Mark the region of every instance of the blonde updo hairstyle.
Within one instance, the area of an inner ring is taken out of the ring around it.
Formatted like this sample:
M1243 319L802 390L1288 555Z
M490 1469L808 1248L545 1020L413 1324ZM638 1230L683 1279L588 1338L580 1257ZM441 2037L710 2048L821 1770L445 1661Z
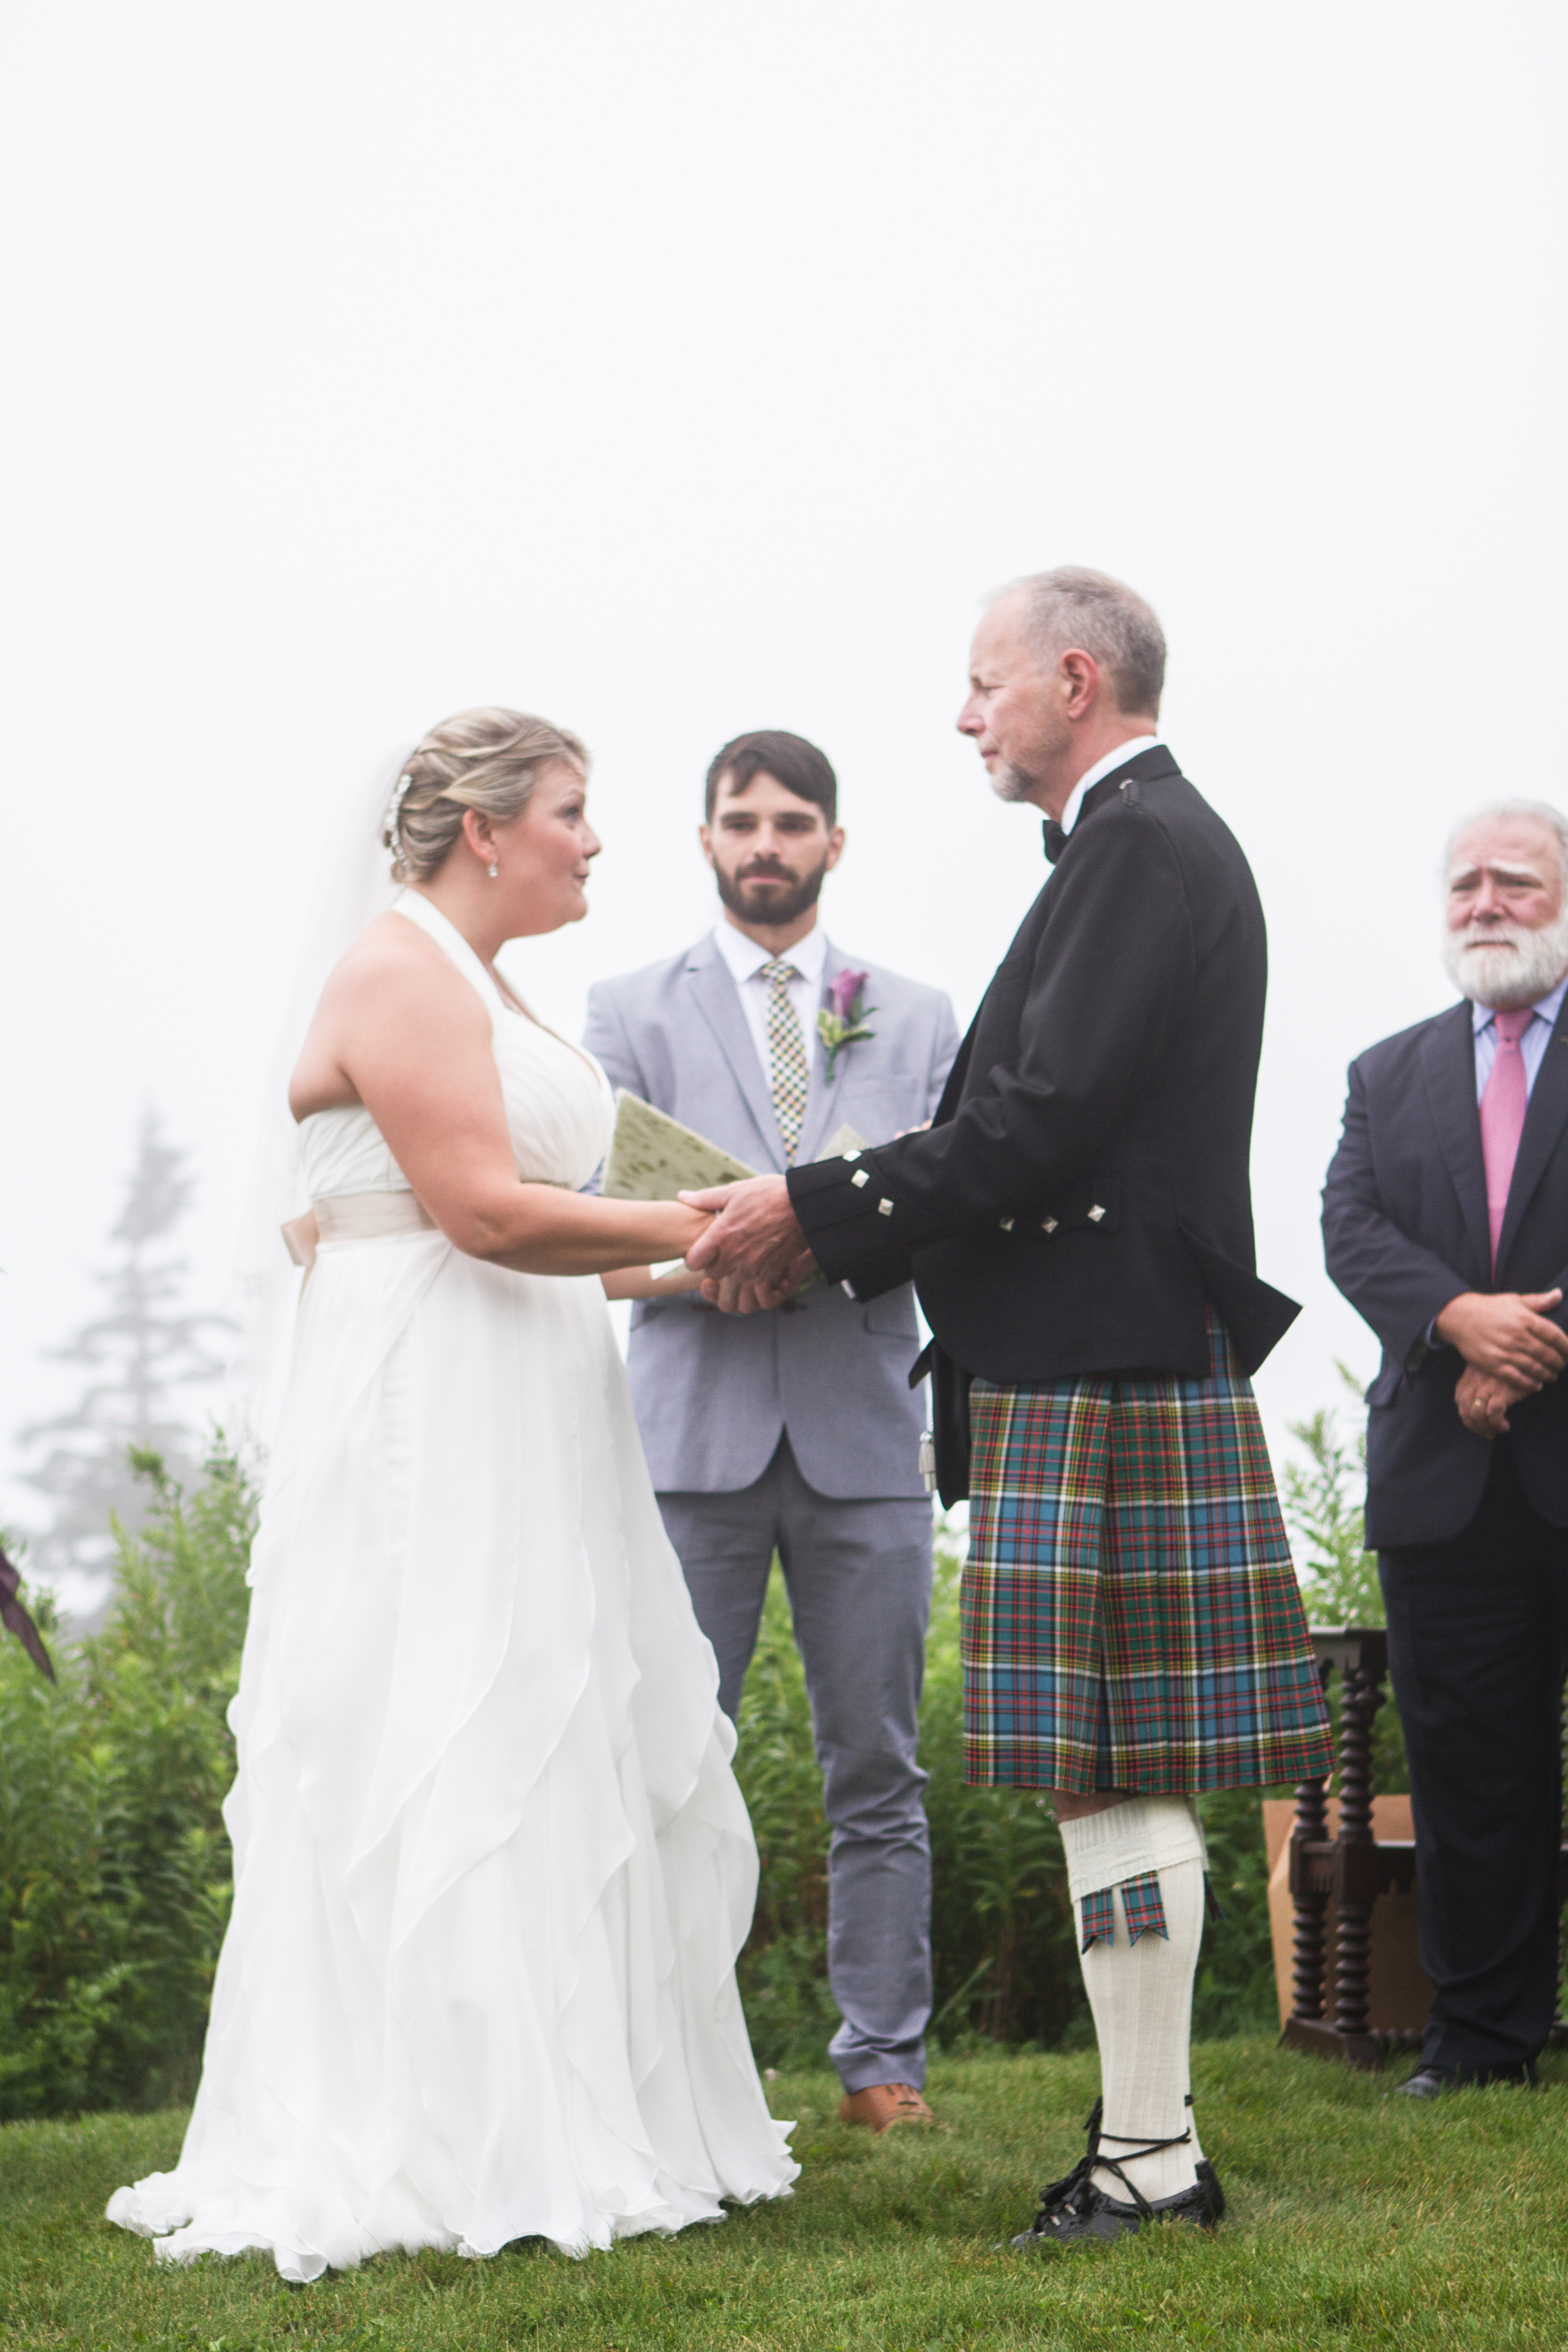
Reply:
M393 855L393 878L403 883L429 881L441 869L461 835L464 810L474 809L498 825L512 821L525 809L542 771L554 761L566 760L586 777L589 764L585 747L574 734L539 718L495 706L461 712L428 731L405 765L385 824L383 839Z

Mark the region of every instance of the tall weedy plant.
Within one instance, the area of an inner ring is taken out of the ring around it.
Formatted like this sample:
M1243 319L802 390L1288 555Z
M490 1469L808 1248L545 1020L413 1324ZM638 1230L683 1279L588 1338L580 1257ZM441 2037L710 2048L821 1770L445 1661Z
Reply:
M1297 1547L1297 1565L1310 1622L1321 1627L1384 1625L1386 1616L1374 1554L1364 1549L1364 1503L1367 1422L1360 1411L1354 1441L1342 1437L1334 1412L1326 1409L1289 1427L1307 1459L1286 1464L1280 1484L1285 1514ZM1396 1706L1390 1694L1374 1720L1373 1757L1374 1787L1383 1794L1408 1790L1408 1769ZM1342 1382L1361 1407L1361 1384L1347 1366L1336 1364ZM1330 1706L1338 1730L1339 1685L1330 1685Z
M939 1536L921 1739L933 1860L933 1954L936 1987L932 2032L945 2044L973 2034L1002 2042L1057 2041L1082 2006L1059 1840L1039 1791L965 1787L963 1775L963 1701L958 1617L963 1536L947 1528ZM758 2059L766 2065L818 2062L838 2016L826 1983L826 1866L828 1838L804 1681L782 1578L775 1568L741 1707L736 1769L752 1816L763 1863L757 1918L739 1967L742 1988Z
M1285 1464L1281 1480L1282 1503L1297 1549L1297 1567L1310 1619L1316 1624L1380 1626L1385 1620L1374 1555L1365 1549L1363 1505L1366 1460L1366 1423L1361 1411L1354 1442L1344 1440L1332 1410L1323 1408L1309 1419L1288 1425L1307 1459ZM1342 1361L1335 1365L1342 1383L1361 1404L1361 1385Z
M145 2106L188 2095L195 2080L214 1969L230 1902L231 1861L220 1810L234 1768L225 1711L237 1682L255 1505L235 1462L219 1445L187 1494L150 1452L132 1457L151 1499L145 1523L133 1536L117 1522L119 1594L101 1633L72 1648L53 1643L58 1682L47 1684L16 1640L0 1638L0 2118L96 2106ZM1059 1841L1041 1791L964 1785L959 1608L963 1538L951 1523L939 1532L921 1750L933 1853L934 2039L1055 2044L1082 2031L1082 1998ZM819 2060L837 2018L826 1977L827 1832L805 1685L782 1579L775 1571L742 1705L737 1769L763 1858L757 1916L739 1971L757 2053L764 2065ZM1273 1996L1258 1791L1239 1790L1203 1800L1214 1879L1228 1918L1206 1944L1194 2011L1198 2032L1215 2035L1268 2020ZM1285 1503L1302 1556L1309 1612L1319 1622L1381 1622L1380 1596L1362 1541L1359 1454L1326 1412L1293 1428L1307 1459L1285 1468ZM1378 1786L1407 1786L1393 1707L1379 1717ZM41 1624L54 1630L47 1598L33 1601Z
M202 1482L188 1498L152 1453L133 1457L152 1496L144 1526L132 1537L117 1522L120 1592L102 1633L75 1648L57 1649L58 1683L44 1683L16 1642L0 1643L0 2118L93 2106L146 2106L189 2095L195 2081L211 1984L231 1894L231 1855L220 1812L235 1763L225 1712L236 1686L248 1597L245 1582L255 1507L235 1461L220 1447L209 1456Z

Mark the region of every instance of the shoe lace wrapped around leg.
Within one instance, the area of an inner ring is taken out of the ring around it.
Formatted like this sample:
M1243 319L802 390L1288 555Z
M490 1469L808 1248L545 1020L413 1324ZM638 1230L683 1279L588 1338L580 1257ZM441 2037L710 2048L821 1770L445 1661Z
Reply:
M1191 2128L1167 2138L1138 2142L1102 2130L1103 2099L1097 2099L1085 2123L1089 2148L1067 2177L1042 2189L1035 2230L1038 2231L1052 2211L1075 2205L1092 2186L1093 2171L1099 2169L1113 2175L1126 2189L1131 2202L1142 2219L1153 2218L1153 2207L1123 2169L1123 2164L1191 2141ZM1122 2158L1114 2158L1102 2152L1103 2140L1110 2140L1128 2151Z

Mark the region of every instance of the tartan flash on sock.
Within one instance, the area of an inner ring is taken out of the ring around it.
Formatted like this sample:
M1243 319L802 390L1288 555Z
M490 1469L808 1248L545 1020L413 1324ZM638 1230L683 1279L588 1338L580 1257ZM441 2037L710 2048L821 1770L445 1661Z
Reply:
M1081 1951L1087 1951L1097 1939L1113 1946L1115 1939L1114 1907L1114 1889L1108 1887L1085 1895L1081 1900L1082 1933Z
M1149 1933L1168 1939L1168 1929L1157 1873L1150 1873L1123 1883L1121 1890L1130 1944L1134 1944L1142 1934Z
M1130 1946L1142 1934L1153 1934L1168 1940L1168 1931L1157 1873L1148 1873L1121 1884L1121 1892ZM1097 1939L1113 1947L1115 1940L1114 1887L1107 1887L1081 1897L1082 1937L1080 1950L1087 1951Z

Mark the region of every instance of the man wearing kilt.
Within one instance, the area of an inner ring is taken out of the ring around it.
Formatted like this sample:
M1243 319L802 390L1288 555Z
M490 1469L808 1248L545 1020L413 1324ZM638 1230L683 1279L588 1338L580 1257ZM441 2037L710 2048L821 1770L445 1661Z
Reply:
M968 1779L1050 1790L1062 1833L1103 2078L1084 2159L1047 2190L1020 2248L1105 2240L1165 2217L1210 2227L1224 2200L1198 2141L1188 2090L1189 2015L1204 1912L1204 1843L1193 1799L1205 1790L1291 1781L1330 1768L1327 1720L1249 1378L1297 1310L1257 1277L1247 1162L1267 981L1264 921L1252 877L1236 839L1183 775L1156 732L1165 644L1148 604L1106 575L1072 567L1021 581L994 598L977 628L961 730L974 740L1000 797L1040 808L1053 871L997 969L950 1077L931 1130L696 1199L722 1213L690 1254L716 1303L743 1311L773 1303L814 1266L867 1299L913 1276L932 1333L936 1477L943 1502L972 1501L963 1623Z

